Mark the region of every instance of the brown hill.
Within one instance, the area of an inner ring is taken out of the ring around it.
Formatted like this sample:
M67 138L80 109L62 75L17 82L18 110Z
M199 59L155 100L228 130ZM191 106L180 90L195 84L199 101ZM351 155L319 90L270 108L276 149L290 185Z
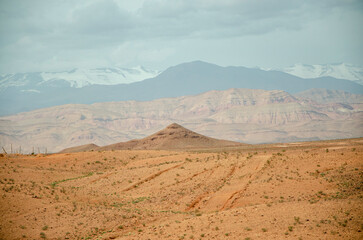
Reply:
M94 144L85 144L87 145L83 145L74 147L67 148L59 152L60 153L65 153L82 152L95 150L100 147Z
M178 124L174 123L162 130L145 138L138 140L133 140L126 142L122 142L98 148L98 150L115 150L134 149L132 150L140 149L157 150L161 149L165 150L174 149L191 149L210 148L223 147L240 146L244 144L231 141L210 138L187 129Z

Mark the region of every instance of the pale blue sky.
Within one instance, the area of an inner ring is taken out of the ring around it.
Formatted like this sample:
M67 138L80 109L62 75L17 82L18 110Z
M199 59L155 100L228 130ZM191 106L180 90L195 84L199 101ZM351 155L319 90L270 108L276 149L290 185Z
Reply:
M169 66L195 60L201 60L224 66L231 65L252 67L256 66L277 68L299 63L315 64L345 62L363 66L363 0L232 0L133 0L127 1L121 0L54 1L44 0L40 1L0 0L0 73L36 71L56 71L82 67L86 68L112 66L130 67L140 65L153 69L162 70Z

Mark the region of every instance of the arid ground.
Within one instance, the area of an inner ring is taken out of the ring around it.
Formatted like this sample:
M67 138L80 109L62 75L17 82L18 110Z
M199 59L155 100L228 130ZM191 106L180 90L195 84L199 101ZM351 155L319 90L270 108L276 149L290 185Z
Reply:
M0 159L0 239L206 239L363 239L363 221L363 139L265 145L255 145L221 149L193 151L139 150L97 151L46 155L2 155Z

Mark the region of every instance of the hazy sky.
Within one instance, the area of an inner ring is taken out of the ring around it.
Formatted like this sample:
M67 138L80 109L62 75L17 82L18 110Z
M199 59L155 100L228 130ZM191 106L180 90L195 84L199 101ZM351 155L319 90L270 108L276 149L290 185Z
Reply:
M0 0L0 73L32 71L48 71L67 70L77 67L94 67L117 66L130 67L140 65L153 69L162 70L169 66L195 60L202 60L224 66L231 65L254 67L282 67L298 63L314 64L344 62L363 65L363 0L357 0L137 0L124 0L50 1Z

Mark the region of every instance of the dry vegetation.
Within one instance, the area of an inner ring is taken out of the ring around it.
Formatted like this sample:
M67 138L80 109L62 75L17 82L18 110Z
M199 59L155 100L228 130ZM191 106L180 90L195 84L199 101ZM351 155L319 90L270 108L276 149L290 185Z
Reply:
M181 151L135 150L109 151L27 156L21 155L3 155L0 159L0 239L207 239L358 239L363 237L362 191L363 139L346 140L289 144L244 146L232 149L185 152Z

